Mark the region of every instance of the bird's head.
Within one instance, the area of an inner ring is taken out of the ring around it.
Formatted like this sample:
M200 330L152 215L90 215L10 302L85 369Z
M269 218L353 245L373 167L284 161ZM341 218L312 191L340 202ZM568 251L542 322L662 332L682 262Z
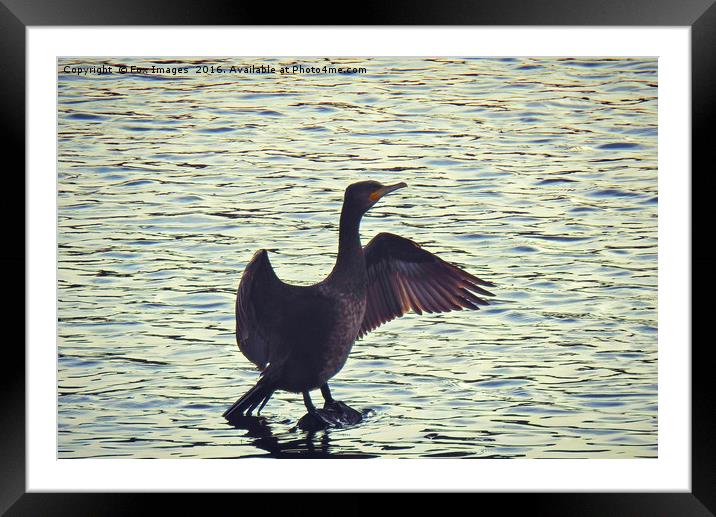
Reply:
M376 181L361 181L350 185L346 190L344 200L344 206L349 208L353 211L363 214L371 208L379 199L387 194L396 190L408 186L403 182L391 185L384 185Z

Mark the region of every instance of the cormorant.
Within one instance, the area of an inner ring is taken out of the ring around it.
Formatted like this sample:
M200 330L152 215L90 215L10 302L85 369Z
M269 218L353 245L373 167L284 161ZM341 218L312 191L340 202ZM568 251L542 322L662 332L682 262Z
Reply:
M342 369L355 341L377 327L412 310L418 314L478 308L489 303L478 295L493 296L482 287L495 285L474 276L426 251L411 240L389 233L379 233L364 247L360 244L359 227L363 215L383 196L407 185L403 182L387 186L375 181L361 181L346 188L340 219L338 254L333 271L322 281L309 287L285 284L275 274L265 249L257 251L243 272L238 290L236 304L237 342L242 353L262 371L258 382L223 414L229 421L251 414L258 406L258 414L277 389L302 394L308 413L299 423L311 418L315 426L360 422L361 415L347 405L332 398L327 382ZM308 391L320 388L326 403L321 411L313 405Z

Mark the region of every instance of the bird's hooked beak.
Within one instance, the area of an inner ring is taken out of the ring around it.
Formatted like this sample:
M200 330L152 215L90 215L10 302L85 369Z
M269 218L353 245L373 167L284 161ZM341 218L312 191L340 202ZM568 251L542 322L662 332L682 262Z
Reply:
M392 192L401 188L407 187L407 183L401 182L396 184L384 186L378 189L370 194L370 199L375 202L384 196Z

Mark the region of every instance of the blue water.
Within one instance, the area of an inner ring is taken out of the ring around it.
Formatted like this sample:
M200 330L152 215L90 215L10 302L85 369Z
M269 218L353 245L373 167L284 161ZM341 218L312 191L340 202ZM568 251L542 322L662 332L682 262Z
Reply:
M58 457L320 457L629 458L657 456L657 64L655 59L581 59L343 58L330 61L368 69L357 75L169 75L153 81L139 74L76 77L61 72L64 65L117 64L118 59L64 59L58 66L58 370ZM248 430L230 427L220 414L255 382L258 374L235 347L233 303L241 272L256 249L267 248L280 278L303 285L323 279L335 261L338 217L344 187L360 179L408 183L409 187L381 200L362 222L363 242L382 230L412 238L437 255L497 284L494 303L480 311L404 317L383 326L356 343L347 364L331 383L335 397L366 413L360 426L309 434L295 428L305 411L299 394L277 393L263 411L264 424ZM285 64L294 59L185 60L187 64ZM146 59L127 63L144 66L163 61Z

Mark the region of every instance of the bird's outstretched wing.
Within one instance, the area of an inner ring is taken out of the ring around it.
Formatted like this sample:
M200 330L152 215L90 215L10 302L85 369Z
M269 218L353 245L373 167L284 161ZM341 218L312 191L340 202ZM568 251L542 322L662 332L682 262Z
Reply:
M279 279L270 264L266 250L258 250L246 267L243 274L239 285L235 307L237 328L236 335L240 350L250 361L263 370L275 353L276 343L280 343L281 338L277 333L277 322L282 318L280 301L285 299L286 292L290 287Z
M388 233L381 233L372 239L364 248L368 279L367 306L359 337L363 336L375 328L412 310L418 314L467 309L479 309L479 305L489 305L486 300L476 295L495 296L480 286L493 286L495 285L474 276L426 251L411 240Z

